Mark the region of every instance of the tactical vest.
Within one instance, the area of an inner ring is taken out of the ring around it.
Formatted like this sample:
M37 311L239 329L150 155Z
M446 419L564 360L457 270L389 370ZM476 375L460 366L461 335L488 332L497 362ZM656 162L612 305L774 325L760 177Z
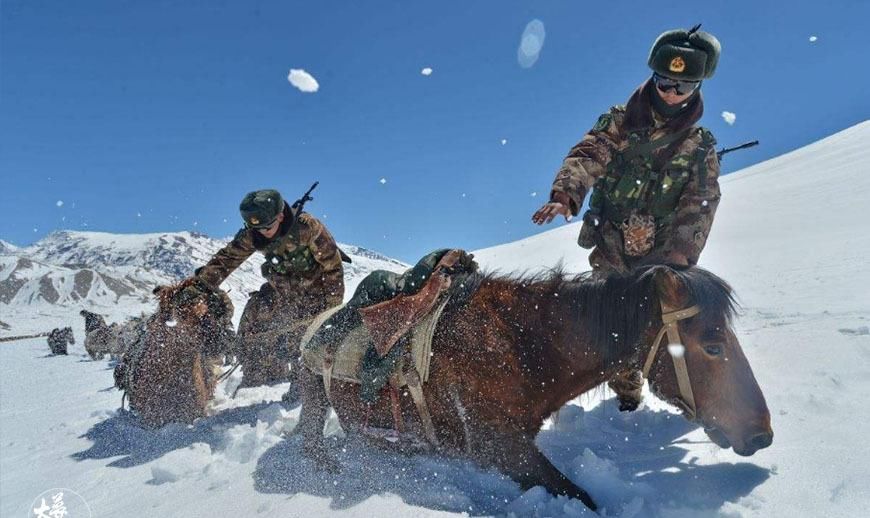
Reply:
M706 189L706 156L715 141L707 129L693 127L649 141L646 132L634 132L628 135L629 146L623 150L615 152L607 167L605 174L596 180L590 202L590 212L619 225L634 213L654 216L657 229L671 221L683 190L690 179L694 165L698 164L699 185L702 196ZM656 158L654 151L680 142L694 131L701 132L702 142L691 156L685 154Z
M318 264L309 248L299 243L299 224L297 220L285 235L266 246L262 251L266 259L261 268L262 274L266 277L277 275L306 275L315 269Z

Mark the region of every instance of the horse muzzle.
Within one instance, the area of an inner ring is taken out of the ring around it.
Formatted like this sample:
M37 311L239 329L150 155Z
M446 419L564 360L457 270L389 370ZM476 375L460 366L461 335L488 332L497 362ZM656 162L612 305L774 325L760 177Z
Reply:
M768 447L772 444L773 438L773 431L766 431L753 435L749 440L745 441L742 447L733 446L733 450L739 455L744 456L751 456L757 451Z
M712 442L723 449L732 448L738 455L747 457L752 455L759 450L769 447L772 443L773 439L773 433L770 429L753 434L744 440L736 441L731 441L719 428L705 428L705 432Z

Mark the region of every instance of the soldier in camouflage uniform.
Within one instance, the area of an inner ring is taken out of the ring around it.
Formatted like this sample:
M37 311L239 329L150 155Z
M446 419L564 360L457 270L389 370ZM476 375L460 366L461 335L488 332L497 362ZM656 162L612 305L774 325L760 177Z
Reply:
M640 265L654 263L696 265L707 240L720 197L718 182L719 165L712 133L694 125L703 115L703 102L700 90L702 80L712 77L718 62L720 47L718 39L696 27L690 30L671 30L660 35L651 49L648 63L654 74L633 93L626 105L612 107L568 154L557 174L551 190L550 200L531 217L536 224L549 223L557 214L570 218L577 215L587 194L591 190L589 209L584 215L578 244L592 250L589 260L594 272L627 272ZM610 384L618 395L621 410L634 410L639 403L643 380L640 371L621 372Z
M299 342L306 326L316 314L342 302L344 290L342 255L333 237L322 223L308 213L300 212L287 204L276 190L261 190L247 194L241 202L240 211L245 224L230 243L218 252L207 264L196 271L195 277L209 287L216 287L252 254L260 250L267 260L262 266L262 273L267 280L257 292L252 293L242 315L238 329L239 345L236 352L243 369L242 387L284 382L296 376L297 368L288 370L288 362L295 363L299 356Z

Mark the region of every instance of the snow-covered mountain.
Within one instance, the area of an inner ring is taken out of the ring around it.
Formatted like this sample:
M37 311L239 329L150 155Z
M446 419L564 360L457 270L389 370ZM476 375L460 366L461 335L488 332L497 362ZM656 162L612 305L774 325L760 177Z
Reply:
M114 234L95 232L57 231L27 248L10 247L7 252L0 252L0 307L8 320L16 323L11 330L0 330L4 334L45 330L46 319L68 321L71 315L78 323L77 312L82 308L120 318L149 310L154 302L150 292L155 286L175 282L192 274L195 268L206 263L227 241L189 232L141 234ZM354 262L346 266L345 278L349 297L361 278L374 269L403 270L407 265L367 249L351 245L340 245ZM233 300L238 318L249 293L258 289L264 280L260 272L262 254L255 254L222 284Z
M1 239L0 240L0 254L13 253L19 248L14 245Z
M870 243L864 209L870 190L870 121L805 147L720 179L723 196L702 264L732 284L744 306L735 330L769 405L775 437L772 446L746 459L710 444L703 432L648 395L640 410L620 414L606 389L567 404L558 422L543 429L536 443L563 473L586 488L601 507L601 515L620 518L862 516L870 506L870 460L863 423L870 422L866 395L870 393ZM145 432L117 409L119 400L105 362L82 361L80 342L70 357L47 358L44 338L0 344L0 516L26 516L35 497L51 487L65 487L83 496L96 516L212 516L217 508L225 516L518 516L592 516L579 501L553 497L538 487L524 492L510 480L457 459L386 454L350 437L335 449L345 470L338 476L324 475L301 457L299 437L292 434L300 409L287 410L276 402L287 386L242 390L234 400L229 396L239 381L238 372L219 385L210 416L190 427L174 426ZM474 252L485 268L504 271L548 269L561 261L568 270L585 271L587 254L574 243L580 226L574 222L520 241ZM334 417L325 430L332 437L343 436ZM28 258L42 264L43 256Z

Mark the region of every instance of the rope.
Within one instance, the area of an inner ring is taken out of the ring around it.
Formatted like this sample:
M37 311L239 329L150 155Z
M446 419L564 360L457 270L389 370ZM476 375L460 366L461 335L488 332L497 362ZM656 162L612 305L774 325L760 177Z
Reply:
M216 383L219 383L226 379L230 377L235 370L240 366L240 362L238 359L234 364L231 369L226 372L222 374L217 378Z
M7 342L20 340L32 338L45 337L49 336L51 332L45 332L36 334L4 337L0 337L0 342Z

